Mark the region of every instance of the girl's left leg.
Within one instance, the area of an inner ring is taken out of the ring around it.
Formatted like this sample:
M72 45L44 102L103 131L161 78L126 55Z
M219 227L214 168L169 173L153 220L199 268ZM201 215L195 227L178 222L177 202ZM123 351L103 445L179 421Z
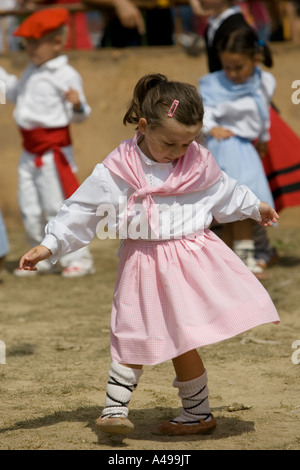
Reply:
M106 392L105 406L100 416L96 421L96 425L101 431L112 434L125 434L132 431L134 427L133 423L128 418L128 407L132 393L137 386L139 380L142 374L142 365L128 365L112 362L109 373L109 377Z
M216 426L216 421L210 411L208 395L207 378L207 373L198 352L194 349L173 359L173 363L176 375L173 385L179 389L178 394L182 401L182 410L180 415L174 419L163 423L157 428L161 433L171 435L203 434L211 432Z

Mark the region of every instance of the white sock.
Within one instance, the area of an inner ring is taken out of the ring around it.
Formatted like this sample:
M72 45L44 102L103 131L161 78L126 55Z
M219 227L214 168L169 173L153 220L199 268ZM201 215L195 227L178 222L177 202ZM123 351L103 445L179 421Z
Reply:
M135 369L127 367L112 361L109 373L109 378L106 393L105 406L101 415L103 417L122 417L127 418L128 414L128 405L130 401L133 390L135 389L142 374L142 369Z
M173 385L179 388L178 396L181 398L183 408L181 414L171 421L174 423L182 422L186 424L194 424L199 423L199 420L203 419L208 422L212 417L209 405L207 381L207 372L206 371L200 376L189 381L181 382L175 379Z

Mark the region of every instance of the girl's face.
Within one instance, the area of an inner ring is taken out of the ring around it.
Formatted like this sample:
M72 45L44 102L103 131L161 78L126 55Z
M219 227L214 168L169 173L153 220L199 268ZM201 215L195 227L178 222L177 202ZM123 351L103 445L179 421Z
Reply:
M163 126L152 129L149 127L145 118L141 118L139 122L139 130L144 135L144 139L140 144L141 149L147 157L159 163L169 163L178 159L184 156L189 146L196 138L199 134L202 127L202 123L191 126L186 126L179 123L173 118L167 118L163 124Z
M244 54L238 53L233 53L225 51L220 53L220 58L222 65L224 71L227 78L231 81L236 84L241 84L245 82L253 75L255 66L259 64L259 57L258 55L252 58Z

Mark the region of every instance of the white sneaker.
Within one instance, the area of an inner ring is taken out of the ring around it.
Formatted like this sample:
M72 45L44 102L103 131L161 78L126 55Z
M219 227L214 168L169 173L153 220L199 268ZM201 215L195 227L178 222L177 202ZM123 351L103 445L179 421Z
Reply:
M31 277L40 274L44 275L45 274L56 274L60 271L59 270L56 266L52 266L50 263L46 263L47 260L43 261L42 261L37 264L37 270L33 271L21 269L19 267L14 270L13 274L18 277Z
M94 267L90 267L88 268L78 265L71 265L67 267L62 271L62 277L67 278L82 277L91 274L95 273L95 271Z
M19 268L14 269L13 274L18 277L30 277L35 276L39 273L36 271L25 270L18 267Z

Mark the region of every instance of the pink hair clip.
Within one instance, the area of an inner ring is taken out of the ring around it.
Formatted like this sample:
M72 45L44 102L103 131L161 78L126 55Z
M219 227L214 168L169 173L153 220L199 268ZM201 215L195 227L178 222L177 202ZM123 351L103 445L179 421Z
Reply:
M173 117L176 110L179 104L179 101L177 100L173 100L173 102L168 112L168 117Z

